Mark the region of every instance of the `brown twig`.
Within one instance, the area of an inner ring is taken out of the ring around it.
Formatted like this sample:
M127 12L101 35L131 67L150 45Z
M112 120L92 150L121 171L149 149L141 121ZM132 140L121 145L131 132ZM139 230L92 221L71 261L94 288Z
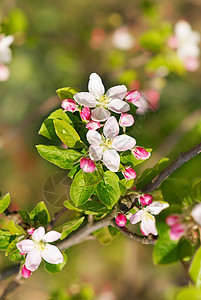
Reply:
M19 272L15 278L8 284L4 290L2 295L0 296L0 300L6 300L8 295L10 294L17 289L20 285L20 281L22 278L21 272Z

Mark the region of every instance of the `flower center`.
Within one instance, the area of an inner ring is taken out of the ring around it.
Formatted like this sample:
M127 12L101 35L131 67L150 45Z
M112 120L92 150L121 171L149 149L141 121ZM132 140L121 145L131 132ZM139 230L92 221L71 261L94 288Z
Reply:
M37 249L41 252L43 252L45 249L46 243L45 243L41 241L37 242L35 242L36 246Z
M97 106L100 107L108 108L107 107L109 102L109 98L107 97L105 96L107 95L103 95L102 97L101 95L99 99L97 99L99 102Z
M109 139L106 139L103 135L102 137L102 144L101 142L100 146L103 146L103 152L106 150L110 150L114 148L112 146L113 140Z
M145 210L144 211L144 216L147 223L150 219L153 220L154 220L154 216L153 216L148 212Z

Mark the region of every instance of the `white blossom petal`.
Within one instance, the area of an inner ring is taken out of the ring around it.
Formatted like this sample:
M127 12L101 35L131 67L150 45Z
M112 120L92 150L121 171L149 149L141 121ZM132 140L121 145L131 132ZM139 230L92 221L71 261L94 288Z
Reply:
M44 227L40 226L39 228L34 231L32 235L32 239L37 242L42 240L45 234L45 230Z
M106 93L106 97L110 99L110 100L117 99L122 99L126 96L127 92L127 89L125 85L117 85L119 86L115 86L109 89Z
M3 49L7 48L8 47L13 43L14 39L15 38L11 35L7 35L9 36L3 37L0 41L0 50Z
M94 146L98 146L102 143L102 139L100 134L96 131L94 130L90 130L88 131L86 136L89 143Z
M91 119L98 122L102 122L106 120L110 117L110 112L106 109L103 107L97 107L91 111Z
M35 245L34 241L26 239L26 240L21 241L16 244L17 247L21 253L27 253L32 250L35 246Z
M103 129L104 136L109 139L114 139L119 133L119 126L117 121L115 117L113 116L111 116L106 122Z
M140 210L134 214L130 217L130 220L131 224L135 224L141 221L143 216L144 212L143 210Z
M200 226L201 226L201 203L199 204L197 204L192 210L191 214L195 222Z
M12 58L12 53L10 49L11 48L5 48L7 49L0 50L0 62L5 63L6 63L6 64L10 62Z
M147 212L146 211L143 215L142 220L140 227L144 235L147 235L151 233L151 234L156 235L158 234L156 227L155 217L150 214Z
M119 99L115 99L111 101L108 106L108 109L112 111L117 113L121 113L126 112L130 110L130 108L129 104L124 101L123 101Z
M92 94L87 92L79 92L81 93L76 93L73 98L74 98L75 101L80 105L82 105L86 107L92 108L97 107L95 106L99 103L98 102Z
M41 253L38 249L34 249L32 250L28 253L26 257L25 266L28 270L33 271L37 270L41 262L42 257Z
M170 206L169 205L168 203L164 203L156 201L153 202L146 208L148 212L149 210L149 212L154 215L158 215L160 212Z
M95 73L92 73L89 78L88 89L91 94L93 94L96 99L99 99L103 94L104 96L105 90L105 89L101 79L99 75Z
M42 252L42 258L47 262L53 264L58 264L63 262L63 256L59 249L55 246L54 245L46 244L45 248Z
M136 142L137 141L133 138L127 135L122 135L115 137L112 144L112 147L118 151L125 151L131 149L135 146Z
M105 150L103 154L103 162L108 169L113 172L117 172L119 169L120 161L120 157L118 153L117 154L116 150Z
M101 146L90 146L89 149L89 155L92 160L96 161L101 160L101 159L103 155L103 147Z
M61 235L62 234L56 231L52 230L53 231L48 231L50 232L46 233L42 240L45 242L53 242L59 239L60 239Z

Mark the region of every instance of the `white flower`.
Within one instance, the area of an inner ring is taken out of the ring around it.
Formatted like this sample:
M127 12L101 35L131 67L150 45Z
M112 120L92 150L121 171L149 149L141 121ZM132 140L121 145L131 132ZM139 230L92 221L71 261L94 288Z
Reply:
M92 160L97 161L103 158L103 162L110 171L115 172L119 170L120 161L120 157L117 151L125 151L133 148L136 143L135 139L127 135L122 135L118 136L119 132L119 127L116 118L112 116L106 122L103 128L103 135L101 136L98 132L93 130L89 130L87 134L87 139L90 144L89 151L89 155Z
M58 264L63 262L63 256L59 249L56 246L48 244L49 242L53 242L57 240L61 237L61 234L55 231L49 231L49 232L45 234L45 230L44 227L40 227L34 231L32 235L32 240L30 239L23 240L16 244L17 247L21 253L23 253L27 254L26 259L25 266L28 270L33 271L37 270L41 262L42 258L47 262L53 264Z
M74 95L74 100L79 104L91 108L96 108L92 110L91 119L99 122L107 120L110 116L110 112L108 110L118 113L127 112L130 108L129 104L123 101L122 101L127 93L127 89L125 85L121 85L115 86L111 88L105 93L105 89L102 82L101 78L96 73L92 73L89 80L88 87L89 92L81 92Z
M135 224L141 221L141 223L140 227L143 234L146 235L151 234L155 235L159 234L157 232L155 221L155 217L152 215L157 215L164 209L170 206L168 205L170 204L154 201L156 202L153 202L148 206L144 208L144 207L140 210L131 216L130 221L133 224Z
M13 36L10 35L5 37L4 35L0 35L0 63L6 63L6 64L10 62L12 57L12 53L10 48L9 47L13 42L14 39Z

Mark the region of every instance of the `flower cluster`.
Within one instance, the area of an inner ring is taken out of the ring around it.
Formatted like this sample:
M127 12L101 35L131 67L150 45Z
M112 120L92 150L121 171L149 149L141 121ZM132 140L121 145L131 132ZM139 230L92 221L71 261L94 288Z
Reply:
M1 36L0 34L0 81L5 81L9 78L10 72L8 67L7 66L8 62L9 64L12 58L12 53L10 48L9 47L13 42L14 39L13 36L9 35L10 36L6 36L2 34Z

